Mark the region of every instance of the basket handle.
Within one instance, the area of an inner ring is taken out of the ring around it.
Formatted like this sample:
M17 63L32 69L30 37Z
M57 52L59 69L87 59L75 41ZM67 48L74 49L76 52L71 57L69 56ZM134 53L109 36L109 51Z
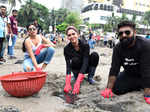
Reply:
M43 76L47 76L44 74L40 74L42 75L38 75L26 76L30 79L39 78Z

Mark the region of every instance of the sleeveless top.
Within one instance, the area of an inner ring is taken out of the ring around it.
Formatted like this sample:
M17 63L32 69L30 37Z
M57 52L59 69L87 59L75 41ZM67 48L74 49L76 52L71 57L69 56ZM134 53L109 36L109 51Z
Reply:
M29 39L31 43L33 54L35 52L38 47L42 44L42 39L40 35L38 35L38 37L40 41L36 47L30 38ZM26 51L24 54L25 57L29 57L29 53Z

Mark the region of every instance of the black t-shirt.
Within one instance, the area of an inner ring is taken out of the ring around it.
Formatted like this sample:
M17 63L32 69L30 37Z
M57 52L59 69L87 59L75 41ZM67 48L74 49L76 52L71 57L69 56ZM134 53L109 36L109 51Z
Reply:
M72 69L76 69L80 71L79 72L84 74L85 72L86 74L86 70L88 66L89 58L90 49L88 43L87 43L83 41L79 40L79 49L80 47L79 51L76 51L71 43L71 42L67 45L66 45L64 49L64 53L66 64L66 74L70 74ZM75 58L79 58L77 59L81 61L80 62L79 66L75 65L72 65L72 59Z
M111 67L110 69L109 76L113 75L117 76L120 70L120 67L123 66L125 72L128 74L135 76L135 77L138 76L142 77L143 86L146 88L146 87L150 88L150 40L140 37L139 38L137 35L135 44L134 46L130 48L124 49L120 46L120 43L117 44L113 51Z
M43 29L42 28L39 24L35 24L35 25L37 29L37 34L38 34L42 33Z

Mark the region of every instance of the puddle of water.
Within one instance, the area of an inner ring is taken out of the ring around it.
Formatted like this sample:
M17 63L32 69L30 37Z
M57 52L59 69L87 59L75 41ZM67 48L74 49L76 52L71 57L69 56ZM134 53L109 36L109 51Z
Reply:
M71 93L67 93L67 95L65 92L64 96L66 103L72 104L76 103L74 102L76 101L80 98L76 97L78 96Z
M53 95L54 96L60 97L61 98L66 101L66 103L72 104L76 103L74 102L80 99L79 98L78 96L71 93L58 92L54 92Z

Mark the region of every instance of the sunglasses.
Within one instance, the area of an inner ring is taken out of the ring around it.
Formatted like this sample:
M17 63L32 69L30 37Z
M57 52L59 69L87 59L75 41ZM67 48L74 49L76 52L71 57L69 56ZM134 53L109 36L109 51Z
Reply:
M74 37L75 33L70 34L66 35L69 37L73 35Z
M35 28L30 28L27 30L31 31L35 31L37 29Z
M122 36L124 32L126 35L130 35L131 33L131 31L129 30L125 30L127 31L120 31L118 34L118 36Z

